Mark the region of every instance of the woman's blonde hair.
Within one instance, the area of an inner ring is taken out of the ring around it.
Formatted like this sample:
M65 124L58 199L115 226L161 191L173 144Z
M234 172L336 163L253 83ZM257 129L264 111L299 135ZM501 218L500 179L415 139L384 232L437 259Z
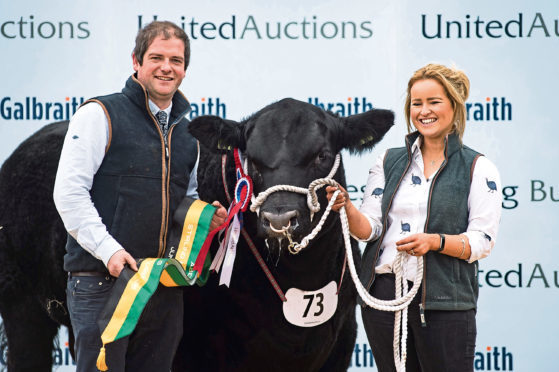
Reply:
M464 72L455 68L449 68L443 65L437 64L429 64L415 71L415 72L408 82L407 95L404 109L408 132L411 133L413 128L410 117L411 99L411 87L418 81L432 79L441 84L445 91L446 95L451 102L454 111L453 118L453 127L452 131L457 133L461 141L464 133L467 113L465 103L469 95L470 83L468 78Z

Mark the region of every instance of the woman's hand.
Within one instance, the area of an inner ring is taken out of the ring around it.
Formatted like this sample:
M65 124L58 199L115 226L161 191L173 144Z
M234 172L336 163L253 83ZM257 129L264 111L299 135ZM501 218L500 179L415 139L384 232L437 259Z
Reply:
M371 237L372 227L367 217L356 208L351 201L348 193L342 186L326 186L326 195L329 202L330 202L335 192L339 190L340 191L331 209L337 212L343 207L345 207L350 232L355 237L362 240L368 239Z
M329 203L333 195L337 190L342 191L338 195L332 207L332 210L338 212L342 207L347 206L350 201L349 196L346 190L342 186L338 185L337 187L333 186L326 186L326 196Z
M404 251L413 256L421 256L425 255L428 251L438 249L440 242L440 238L438 234L417 233L407 236L407 237L396 242L396 247L398 251Z

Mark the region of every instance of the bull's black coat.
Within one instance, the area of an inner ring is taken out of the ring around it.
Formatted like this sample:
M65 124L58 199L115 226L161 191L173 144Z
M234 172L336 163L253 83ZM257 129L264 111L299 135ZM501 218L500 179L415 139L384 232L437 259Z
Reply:
M46 126L21 144L5 162L0 171L0 302L0 310L8 342L9 371L51 371L53 339L60 324L70 325L64 308L56 305L65 302L66 273L62 269L66 233L52 201L53 186L59 157L67 127L67 121ZM241 237L230 288L217 286L218 277L214 276L205 288L186 288L184 337L176 358L175 371L260 370L346 370L352 353L356 334L354 287L346 270L337 312L331 320L317 327L302 328L291 325L284 319L280 300ZM389 111L375 110L344 119L325 112L309 104L287 99L268 106L239 124L214 117L200 117L191 123L192 133L202 141L198 178L200 197L207 201L218 200L227 205L222 184L219 156L215 153L218 146L238 146L249 155L249 168L257 193L275 184L294 184L305 188L312 179L324 177L330 170L335 154L344 148L356 152L371 148L392 125L393 115ZM253 212L245 213L245 225L284 292L293 287L309 290L319 289L332 280L338 281L341 274L344 252L341 230L335 213L329 218L322 233L298 255L290 255L284 247L280 254L274 239L268 251L263 240L266 229ZM297 209L299 225L293 236L298 240L312 228L303 196L296 194L276 193L262 207L263 211L280 211L286 208ZM232 189L235 181L229 154L227 181ZM345 186L344 170L341 166L334 179ZM313 221L318 221L326 203L323 190L319 195L323 208ZM354 243L354 255L357 263L359 254ZM52 315L48 315L49 304Z
M189 313L184 320L192 319L185 327L184 343L190 343L189 347L181 347L176 359L180 364L180 371L194 370L287 371L346 370L355 345L356 331L355 311L356 293L348 271L346 271L339 297L338 307L334 317L324 324L310 328L297 327L287 322L282 313L282 303L241 237L237 252L230 288L217 286L217 276L201 291L186 290L185 307ZM256 194L276 184L289 184L305 188L315 179L324 177L330 172L336 153L344 149L359 151L370 148L379 141L392 124L393 116L390 111L376 110L344 119L325 112L309 104L289 99L285 99L267 107L240 123L213 117L200 117L190 124L190 131L203 144L198 177L200 197L204 200L218 200L227 206L221 176L221 163L217 148L230 146L242 149L248 157L248 172L253 179ZM333 212L320 233L309 246L296 255L288 254L285 244L279 253L277 240L272 239L267 249L263 239L269 231L255 213L245 213L246 227L263 257L269 257L268 266L284 292L293 287L305 290L317 290L333 280L339 282L345 253L339 215ZM319 195L322 208L311 223L305 197L299 194L281 192L272 194L261 208L261 212L282 213L288 210L296 210L298 227L292 234L298 240L309 233L319 220L327 204L323 188ZM228 182L230 191L235 183L232 157L228 157ZM345 187L345 177L342 165L334 178ZM360 255L355 240L353 246L355 260L358 264ZM199 337L206 341L194 345L190 341Z
M66 296L65 292L67 275L62 268L67 234L55 208L52 196L54 181L64 137L68 127L68 121L45 126L21 144L5 162L0 170L0 260L0 311L8 343L8 371L51 371L53 340L60 324L71 325L64 305Z

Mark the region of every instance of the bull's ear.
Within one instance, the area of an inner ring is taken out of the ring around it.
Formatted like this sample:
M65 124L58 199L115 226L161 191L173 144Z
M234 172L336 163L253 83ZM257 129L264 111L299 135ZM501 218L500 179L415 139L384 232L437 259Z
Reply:
M343 149L347 149L352 153L360 153L366 150L370 150L382 139L385 134L394 124L394 114L391 110L373 109L364 113L353 115L343 119L344 123L339 138L339 150Z
M200 116L189 122L189 132L205 146L212 151L218 152L221 150L227 150L235 148L245 149L245 141L242 132L242 127L239 122L223 119L217 116Z

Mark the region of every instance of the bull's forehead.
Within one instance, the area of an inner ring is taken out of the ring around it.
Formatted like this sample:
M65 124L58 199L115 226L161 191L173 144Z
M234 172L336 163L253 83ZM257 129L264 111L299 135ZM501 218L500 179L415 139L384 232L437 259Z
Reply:
M273 168L277 167L281 163L297 164L306 160L322 150L333 150L334 131L337 118L325 113L312 105L304 104L297 107L279 107L268 110L249 122L247 145L247 151L250 157Z

